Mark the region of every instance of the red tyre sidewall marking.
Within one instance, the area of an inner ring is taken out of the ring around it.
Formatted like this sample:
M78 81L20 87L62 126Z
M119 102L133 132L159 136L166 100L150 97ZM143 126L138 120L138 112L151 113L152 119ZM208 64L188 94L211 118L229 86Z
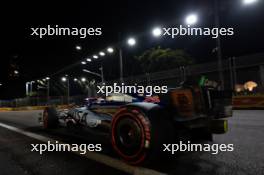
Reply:
M116 141L114 135L112 135L112 140L117 152L123 156L121 157L125 157L125 159L132 159L136 157L141 153L142 149L144 146L144 137L143 133L145 132L142 132L141 135L141 142L140 149L136 154L132 156L128 156L124 154L118 149L116 145ZM117 116L115 121L117 121L121 118L125 116L128 116L134 120L135 120L135 121L139 126L141 131L145 131L143 129L143 127L139 120L133 117L133 116L135 116L130 113L122 113L122 115L119 115L118 118ZM112 133L114 132L116 128L116 124L115 123L113 124Z
M139 111L135 110L129 111L130 110L126 108L122 109L121 109L116 115L116 116L112 122L112 132L113 134L115 130L116 128L116 122L121 118L125 116L128 116L137 122L137 123L140 127L141 131L143 131L141 134L141 144L140 149L135 155L129 156L126 155L122 153L116 145L116 141L114 136L112 133L111 137L112 137L112 143L113 147L117 152L117 153L121 155L125 160L130 161L134 158L139 157L139 159L138 160L134 162L129 162L133 164L138 164L142 162L145 158L147 153L143 152L143 155L140 155L145 147L145 143L146 139L150 144L150 133L149 122ZM132 114L130 113L131 111L132 113Z

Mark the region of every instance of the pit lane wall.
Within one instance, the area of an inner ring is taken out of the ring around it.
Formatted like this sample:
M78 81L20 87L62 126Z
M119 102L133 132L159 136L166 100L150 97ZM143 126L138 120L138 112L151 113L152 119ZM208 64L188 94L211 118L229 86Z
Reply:
M0 108L0 112L9 111L20 111L35 110L44 110L46 106L25 106L27 107L23 107L9 108L10 107L4 108ZM70 107L67 105L58 105L60 106L56 106L56 108L61 108L59 109L68 108Z
M233 105L233 109L264 109L264 95L253 95L251 96L234 96L232 101Z
M0 108L0 112L3 111L18 111L33 110L42 110L46 107L44 106L26 106L28 107L24 107L10 108Z

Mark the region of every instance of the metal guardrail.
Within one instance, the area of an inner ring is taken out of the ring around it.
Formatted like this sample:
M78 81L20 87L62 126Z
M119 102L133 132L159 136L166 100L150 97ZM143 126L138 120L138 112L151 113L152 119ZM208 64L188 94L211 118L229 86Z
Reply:
M64 105L68 103L67 97L63 96L59 96L61 97L50 97L48 100L47 97L33 97L21 98L9 100L0 100L0 107L14 107L33 106L37 106L56 105ZM69 101L70 103L81 104L85 101L83 100L88 96L81 95L79 96L74 96L70 97Z
M126 84L143 83L143 84L148 83L159 80L173 79L180 79L182 74L182 69L180 68L175 68L177 69L173 69L159 72L151 73L146 73L145 75L141 75L130 77L124 78L124 82L126 82ZM261 54L248 55L250 56L234 57L232 58L232 62L234 62L232 69L237 69L254 67L262 65L264 65L264 53L259 53ZM190 65L185 67L185 73L187 76L190 75L195 75L213 73L217 73L218 69L218 63L216 62L211 62L207 63L193 65ZM230 71L230 59L227 59L223 60L223 70L226 71ZM107 84L112 84L115 82L119 82L119 80L112 80L114 81L109 81L105 83Z
M175 78L180 78L181 72L180 67L175 69L159 72L143 75L133 77L129 77L124 79L125 82L130 82L131 80L135 80L141 82L147 81L147 79L154 80L166 79ZM251 67L262 65L264 65L264 53L260 53L262 54L257 54L253 55L240 57L236 58L234 56L234 59L236 63L236 69L242 68ZM192 75L208 73L216 72L218 71L218 67L217 62L209 62L211 63L206 63L202 64L192 65L185 67L186 73L188 75ZM230 60L226 59L227 60L223 60L223 64L224 70L229 70L230 68Z

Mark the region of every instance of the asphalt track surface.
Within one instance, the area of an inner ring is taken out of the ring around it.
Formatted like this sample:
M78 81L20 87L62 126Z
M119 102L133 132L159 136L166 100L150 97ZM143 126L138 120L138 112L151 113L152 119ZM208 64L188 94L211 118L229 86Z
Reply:
M98 155L110 157L110 159L105 161L107 164L103 163L69 152L46 152L42 155L36 152L31 152L31 144L42 143L41 141L33 138L0 126L0 175L17 175L75 175L120 175L128 174L128 171L123 171L110 164L122 164L115 155L109 143L107 136L99 137L105 139L99 139L94 136L78 136L69 133L63 129L48 131L43 130L41 126L38 122L38 118L41 111L21 111L17 112L0 112L0 124L13 127L26 132L43 136L67 143L101 143L104 151ZM161 173L183 175L189 174L202 175L250 175L264 175L264 110L241 110L239 111L234 111L234 116L229 119L229 132L222 135L214 135L214 141L211 143L228 144L234 144L234 152L221 152L216 155L214 155L209 152L188 152L173 156L170 160L151 167L147 167L151 175L151 169Z

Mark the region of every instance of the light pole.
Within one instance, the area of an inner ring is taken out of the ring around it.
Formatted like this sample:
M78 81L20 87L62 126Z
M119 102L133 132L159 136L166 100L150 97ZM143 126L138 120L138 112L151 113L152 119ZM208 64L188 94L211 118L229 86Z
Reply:
M93 55L93 57L94 59L98 59L99 58L98 55Z
M99 55L103 57L104 55L105 57L105 53L101 51L100 53L99 51Z
M104 83L104 78L103 71L103 67L98 68L100 69L101 73L102 74L99 74L95 72L90 71L86 69L83 69L83 72L89 73L93 75L97 76L101 78L101 82Z
M84 86L87 90L87 97L91 96L90 95L90 91L89 82L85 84L84 85ZM88 80L84 77L83 77L80 79L82 83L84 83Z
M47 104L49 104L50 94L50 78L48 77L46 77L47 83Z
M218 61L218 69L220 82L220 86L223 91L225 87L224 73L223 69L222 54L221 39L220 34L216 39L216 49ZM220 27L219 7L219 2L218 0L214 0L214 4L215 18L215 27L218 28ZM259 0L244 0L241 2L245 5L250 5L255 3Z
M122 44L120 44L118 48L119 50L119 55L120 69L120 81L122 84L123 80L123 57ZM131 37L127 39L127 44L130 46L134 46L136 43L136 39L132 37Z
M67 84L67 103L68 105L70 101L69 97L70 99L70 88L69 77L63 77L61 78L62 82L66 82Z
M123 80L123 56L122 49L123 48L119 47L119 59L120 73L120 81L122 84Z
M79 51L83 49L82 48L80 45L76 45L75 48L78 52Z
M34 81L31 81L30 84L30 95L32 95L33 89L33 85Z
M153 27L152 34L154 37L160 37L162 35L162 31L161 27L155 27L154 29Z
M84 82L82 83L86 82L86 78L82 77L81 80L81 82Z
M98 69L101 71L101 75L102 83L106 82L104 81L104 77L103 66L102 66Z
M257 0L243 0L243 4L246 5L250 5L255 3L259 1Z
M29 82L26 82L26 97L30 96L29 95Z
M93 60L90 58L86 58L87 63L88 62L91 62Z
M129 46L133 46L137 43L136 42L135 38L131 37L129 38L128 38L127 43Z
M216 39L216 49L218 61L218 70L220 82L220 87L223 91L225 87L225 86L223 70L222 55L221 39L220 34ZM215 28L219 28L220 26L219 8L219 4L218 0L214 0L214 9L215 13L214 17L215 21Z
M216 39L216 48L218 63L218 70L220 85L221 89L224 89L224 77L223 72L222 55L221 41L220 34ZM218 6L219 6L218 0L214 0L214 12L215 10L214 18L215 28L219 28L220 27L219 14L219 10ZM198 15L193 13L193 14L188 15L185 20L185 23L188 25L193 25L197 23L198 19Z
M198 19L198 15L193 13L193 14L188 15L185 20L185 23L188 25L193 25L197 23Z
M26 96L30 96L32 94L33 90L33 83L35 83L35 81L29 81L31 82L26 82Z
M111 47L108 47L107 50L108 53L113 53L114 51L115 50Z

